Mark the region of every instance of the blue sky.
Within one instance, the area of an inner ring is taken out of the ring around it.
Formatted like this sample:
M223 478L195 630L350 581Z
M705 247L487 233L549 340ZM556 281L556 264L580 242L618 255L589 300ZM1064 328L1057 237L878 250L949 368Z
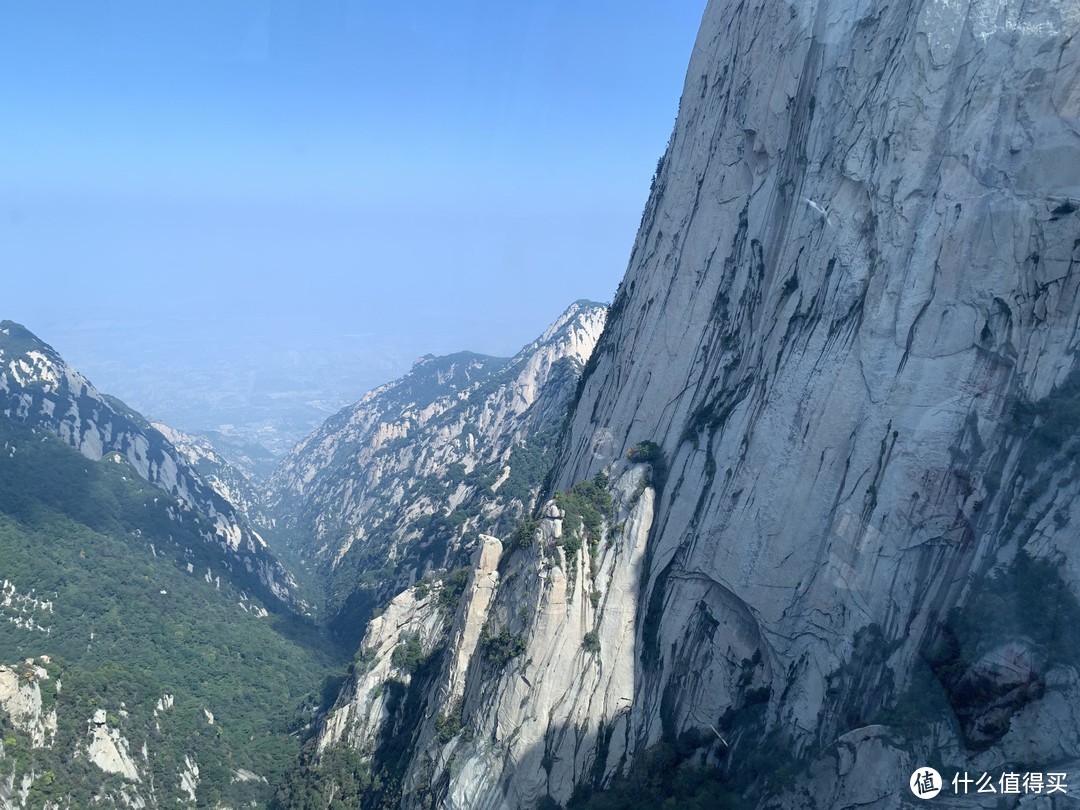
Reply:
M151 336L155 324L181 320L195 352L212 350L201 334L219 330L212 347L228 346L228 330L272 336L283 324L310 335L371 333L447 352L464 348L501 354L515 351L576 297L609 300L623 272L654 167L669 135L704 0L544 0L385 3L344 0L39 0L0 3L0 267L4 282L4 317L20 320L74 355L97 338L89 327L120 323Z

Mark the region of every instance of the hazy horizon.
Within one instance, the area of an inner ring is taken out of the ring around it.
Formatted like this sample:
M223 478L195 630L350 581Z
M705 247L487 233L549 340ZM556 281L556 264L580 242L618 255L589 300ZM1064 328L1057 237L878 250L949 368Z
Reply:
M0 261L7 283L2 316L22 323L56 348L101 388L180 428L198 429L162 385L189 376L213 390L247 369L264 379L317 358L339 399L399 376L420 354L468 350L504 356L516 352L577 298L609 301L626 266L653 169L667 142L703 3L497 4L476 0L450 8L430 1L402 9L346 0L317 2L157 4L115 2L14 5L0 10L0 99L8 113L0 144Z

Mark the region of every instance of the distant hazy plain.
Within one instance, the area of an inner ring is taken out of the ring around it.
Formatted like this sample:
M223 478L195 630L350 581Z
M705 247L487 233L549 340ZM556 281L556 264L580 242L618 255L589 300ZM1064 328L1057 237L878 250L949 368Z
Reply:
M365 390L404 372L417 355L466 349L505 356L517 350L576 298L610 300L626 264L653 168L670 134L685 63L705 1L446 3L424 0L401 7L357 0L146 2L131 0L91 3L68 1L0 6L0 265L4 316L25 323L100 385L150 416L193 431L231 426L280 448Z

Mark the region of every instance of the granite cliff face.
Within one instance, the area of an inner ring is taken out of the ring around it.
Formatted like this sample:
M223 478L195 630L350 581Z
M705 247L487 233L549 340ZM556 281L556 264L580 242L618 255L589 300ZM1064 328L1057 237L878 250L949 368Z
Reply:
M208 438L188 433L158 422L153 422L152 427L168 440L183 461L192 469L224 500L233 506L248 523L265 528L273 528L274 522L264 507L261 483L249 467L245 469L232 462Z
M569 308L537 339L508 360L469 353L421 358L407 376L370 392L298 445L270 477L268 501L286 535L301 539L295 551L308 559L329 584L329 618L342 633L356 635L371 609L431 570L465 562L479 542L477 532L511 527L532 508L583 367L603 328L606 306L580 301Z
M118 454L143 479L178 500L180 509L174 519L198 517L207 523L202 539L221 548L220 565L226 575L268 602L301 611L306 609L292 576L273 555L258 532L251 527L236 507L196 471L191 454L177 449L167 436L117 399L102 394L53 349L16 322L0 320L0 415L10 420L49 431L93 461L112 453Z
M433 662L423 685L411 680L404 710L420 720L400 781L406 806L529 807L611 785L659 744L669 744L684 764L706 764L763 807L899 807L911 771L922 763L973 771L1022 767L1077 771L1080 682L1074 637L1080 588L1080 371L1076 359L1080 310L1080 7L1078 0L1011 3L1000 0L819 0L813 3L714 0L708 6L689 67L676 128L658 170L631 259L561 446L553 492L596 479L613 496L598 527L551 503L525 542L505 551L479 620L489 640L465 661L453 653ZM365 694L344 694L334 716L366 717ZM423 604L412 600L410 622L423 624ZM327 740L348 738L339 723L326 730ZM467 593L455 621L475 612ZM373 625L365 649L382 635Z

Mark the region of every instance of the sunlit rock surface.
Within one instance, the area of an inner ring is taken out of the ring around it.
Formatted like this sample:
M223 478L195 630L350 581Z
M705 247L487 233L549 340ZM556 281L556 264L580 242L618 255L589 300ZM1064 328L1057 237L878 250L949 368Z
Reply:
M0 708L14 727L29 735L33 748L51 746L57 730L57 718L54 708L46 711L43 706L39 680L49 680L48 672L29 658L21 667L8 667L0 664Z
M263 508L261 486L249 477L249 473L231 462L206 438L188 433L155 421L152 426L165 437L184 461L223 499L233 506L246 520L258 526L273 527L273 521Z
M295 542L295 552L309 559L329 583L329 618L348 635L373 607L433 569L458 564L472 553L477 533L514 525L531 507L548 466L581 372L602 331L607 307L581 300L571 306L538 338L509 360L465 352L444 357L424 356L407 376L372 391L337 415L295 448L268 480L269 505ZM381 569L380 575L363 580L363 573Z
M1080 1L824 0L814 3L716 1L709 3L689 67L676 128L654 182L628 270L593 358L557 466L560 490L606 470L621 504L607 528L598 567L583 546L575 567L555 542L556 518L541 521L537 543L506 558L488 616L525 642L520 654L496 667L474 655L464 687L463 731L448 743L417 741L406 782L406 804L472 808L534 807L546 796L565 804L576 786L603 787L657 742L681 740L695 750L691 761L720 768L736 785L747 761L792 767L789 779L740 784L768 808L898 807L910 773L927 759L976 772L1023 762L1065 772L1080 759L1076 657L1064 629L1010 628L1017 606L1042 600L1068 618L1078 592L1080 372L1077 368L1080 269ZM628 449L655 442L650 484L636 500ZM427 717L445 708L435 687L426 695ZM586 571L603 595L595 607L586 594ZM596 633L599 652L584 650L587 631Z
M136 475L176 498L181 508L175 519L182 520L185 516L202 515L209 523L203 539L221 547L223 566L256 575L260 596L303 612L307 607L297 592L296 581L271 553L259 533L243 518L244 497L238 497L239 507L222 496L222 486L209 483L198 473L191 446L178 451L169 438L117 399L101 393L53 349L22 326L11 321L0 321L0 416L51 432L92 460L99 460L109 454L130 466ZM172 437L182 439L181 433L169 432Z

